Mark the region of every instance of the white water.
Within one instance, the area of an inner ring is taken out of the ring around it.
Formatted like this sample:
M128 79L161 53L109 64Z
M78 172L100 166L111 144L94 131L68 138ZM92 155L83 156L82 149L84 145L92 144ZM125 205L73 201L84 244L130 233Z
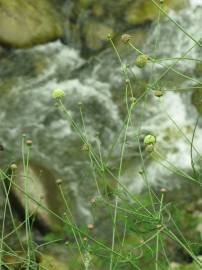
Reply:
M201 0L190 0L190 5L191 3L192 7L195 7L202 6L202 4Z
M151 95L145 107L145 112L146 118L142 125L142 130L148 130L157 136L157 143L156 147L162 156L158 163L152 159L146 160L145 164L147 171L147 177L149 181L156 185L165 186L171 189L179 183L180 176L172 172L174 166L182 171L189 172L191 171L190 143L192 138L194 127L197 117L197 113L195 108L191 103L191 86L198 84L183 78L183 82L179 83L173 72L169 72L160 84L167 92L160 101ZM149 37L143 49L144 52L159 58L172 57L185 57L200 59L202 50L197 46L193 47L195 43L179 29L166 17L158 29L154 28L149 35ZM186 30L194 39L199 40L202 36L202 30L200 22L202 15L202 9L196 7L202 4L193 1L191 7L178 13L171 12L170 16L183 26ZM130 189L138 193L142 188L145 185L139 172L143 166L132 163L127 169L124 174L123 181L128 182ZM174 66L179 71L188 75L198 82L201 81L202 77L197 78L192 74L196 66L196 61L188 61L178 61ZM198 152L193 150L193 155L197 161L198 155L202 153L201 123L199 120L199 126L196 131L194 145ZM138 78L151 77L151 70L152 66L151 64L146 68L146 72L140 73L139 69L134 66L133 71ZM153 67L153 74L156 72L156 76L152 75L153 79L157 79L162 72L162 66L158 64ZM160 36L158 43L156 50L153 45L156 41L156 36L152 32ZM187 91L175 92L170 89L188 88ZM166 61L162 63L168 66L174 63L173 61ZM176 81L176 85L169 82L173 80ZM162 164L171 169L165 169ZM185 53L189 50L188 54Z
M115 85L118 89L122 80L118 64L110 63L110 59L103 59L91 68L87 66L74 75L74 71L87 63L80 57L79 52L63 45L59 41L27 50L25 54L38 56L42 63L37 76L33 78L28 76L19 76L13 88L1 98L0 103L1 112L0 117L1 128L0 137L7 153L4 158L4 162L13 159L20 159L20 142L22 133L26 133L33 141L32 158L45 166L52 168L57 175L69 183L75 196L80 212L90 220L90 214L88 210L88 199L95 194L95 185L92 181L92 176L88 170L89 166L86 156L81 150L82 145L69 123L63 119L54 106L51 95L53 89L60 88L65 91L64 103L75 119L80 122L78 102L82 102L84 107L84 115L88 137L91 142L95 143L97 131L101 134L103 153L106 153L123 121L120 111L121 107L112 99L112 91ZM174 120L190 141L197 115L195 108L190 104L190 93L168 92L160 101L151 94L144 110L144 119L141 125L143 130L154 133L157 137L157 147L167 160L182 170L187 170L191 169L190 154L190 145L168 117L168 115ZM157 54L158 57L167 57L180 56L192 46L193 42L167 19L161 24L161 32ZM136 128L130 126L128 137L128 150L131 154L131 159L127 168L123 173L122 178L123 183L129 187L131 192L138 192L143 188L144 184L139 172L142 168L140 161L135 158L137 151L134 134L139 126L139 122ZM200 1L192 1L192 7L177 14L170 14L185 27L186 31L198 39L202 36L202 30L199 22L202 16L202 9L197 7ZM171 187L176 184L178 177L158 163L146 158L145 164L147 169L148 180L155 184L160 183ZM182 72L192 74L195 67L195 62L186 61L177 63L176 67ZM143 48L147 52L154 54L152 50L156 32L152 29ZM202 149L201 128L197 128L194 145L201 153ZM149 77L152 68L148 66L145 72L141 72L137 68L133 68L134 73L140 78ZM196 47L189 52L189 57L200 58L201 51ZM176 82L176 87L185 87L194 84L185 79L181 82ZM156 67L156 75L162 72L162 67ZM24 55L24 51L18 50L16 54ZM166 79L164 81L166 90L169 90ZM117 151L113 159L118 162ZM175 78L169 73L168 80ZM138 111L134 118L140 117ZM112 52L111 59L115 58ZM172 62L166 62L167 66Z

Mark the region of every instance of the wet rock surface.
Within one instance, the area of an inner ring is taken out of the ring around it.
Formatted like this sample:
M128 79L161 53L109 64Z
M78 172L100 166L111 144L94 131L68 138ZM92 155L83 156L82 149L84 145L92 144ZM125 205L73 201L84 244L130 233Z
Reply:
M63 34L63 32L59 14L55 11L55 7L53 6L51 1L46 0L36 1L35 2L31 1L17 0L18 1L2 0L0 2L0 44L8 47L21 48L27 47L31 47L37 44L44 43L60 38Z
M158 8L151 1L139 0L133 1L129 0L119 1L83 1L79 0L73 1L66 1L42 0L32 3L30 1L20 0L13 2L9 0L0 0L0 22L1 26L0 33L0 44L9 47L20 48L31 47L38 44L44 43L61 38L66 43L76 48L80 48L84 54L89 55L98 52L107 46L107 35L110 34L115 37L119 34L151 22L155 19L159 12ZM175 0L169 1L165 0L163 4L156 2L162 9L167 10L169 9L178 10L186 6L188 0Z

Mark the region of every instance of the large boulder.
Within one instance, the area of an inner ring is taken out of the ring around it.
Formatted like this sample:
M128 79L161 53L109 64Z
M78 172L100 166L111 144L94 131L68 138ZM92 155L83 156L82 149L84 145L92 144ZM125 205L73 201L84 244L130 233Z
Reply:
M34 224L37 229L43 233L46 233L50 231L56 231L60 230L59 224L59 220L56 215L62 216L63 212L67 209L64 206L64 202L60 193L59 185L56 183L57 181L53 171L47 169L38 164L32 162L29 166L28 170L24 171L23 164L19 163L16 170L14 172L11 177L12 181L11 190L11 200L13 203L15 209L18 213L20 217L24 219L26 203L28 204L28 209L30 216L32 216L34 220ZM69 196L66 199L68 206L71 201Z
M0 0L0 44L5 45L9 47L18 47L16 48L29 47L38 44L45 43L49 41L54 40L62 36L63 32L59 16L55 10L54 6L50 0L40 0L36 1L22 0Z

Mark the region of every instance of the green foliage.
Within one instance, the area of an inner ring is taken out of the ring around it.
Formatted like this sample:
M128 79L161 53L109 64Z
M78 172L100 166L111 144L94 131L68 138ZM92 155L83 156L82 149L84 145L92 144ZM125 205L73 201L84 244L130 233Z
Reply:
M172 269L198 269L202 267L202 262L199 257L201 251L200 236L196 229L197 225L202 221L197 217L196 211L186 206L187 200L183 201L175 189L171 191L164 188L159 189L150 184L147 168L148 159L170 171L176 179L181 178L190 184L188 189L189 193L192 187L201 191L201 181L191 153L191 159L193 172L186 172L169 161L164 153L155 136L150 134L142 139L141 132L137 133L136 140L138 145L140 168L139 174L144 182L144 191L140 194L135 194L123 183L122 178L125 162L124 158L127 153L127 140L130 128L135 128L134 121L139 107L142 103L146 104L150 97L153 90L160 89L161 79L170 69L178 76L183 76L175 66L176 62L172 65L163 65L165 70L156 81L151 75L150 83L142 93L136 97L131 79L130 68L122 58L110 34L108 38L120 64L123 77L125 104L125 120L114 141L108 153L102 148L101 141L96 144L89 141L85 125L85 117L82 106L80 106L80 122L78 123L64 105L63 101L66 97L63 90L59 89L54 90L52 96L62 117L69 122L76 135L80 138L82 149L86 154L84 158L92 170L88 180L93 182L96 189L96 196L90 199L92 217L92 221L87 224L78 222L72 210L60 179L56 181L60 196L64 206L64 215L59 215L50 209L40 201L36 200L29 191L29 186L32 180L29 174L29 166L32 141L25 141L25 136L22 137L21 150L23 169L23 187L22 193L24 197L24 220L20 226L16 224L12 214L9 194L12 184L18 189L22 189L14 183L15 171L19 168L12 169L11 175L7 175L4 170L0 170L1 184L5 191L5 207L0 246L0 265L9 269L10 257L20 259L20 267L27 269L43 269L64 268L64 264L60 260L60 255L57 262L49 255L43 256L50 246L55 246L59 251L61 247L69 254L66 262L69 269L101 269L117 270L122 269L145 269L149 270ZM62 228L61 233L47 233L43 238L43 244L35 243L33 235L33 223L29 215L37 215L30 212L31 201L61 223ZM140 55L135 64L142 68L147 64L161 64L162 61L153 56L146 56L131 40L127 35L121 37L125 47L129 46L135 56ZM6 245L5 223L7 207L9 209L13 225L12 233L17 235L23 254L19 253ZM165 14L182 33L190 38L199 47L199 43L176 22L171 18L157 1L151 0L152 7L158 7L157 12ZM195 125L191 141L182 129L178 129L178 136L184 136L191 149L194 148L194 134L197 124ZM119 159L112 170L110 164L110 155L115 147L119 153ZM23 228L25 236L24 242L18 235L19 226ZM142 145L152 146L152 150L145 153ZM87 6L91 5L93 1L81 1L82 5ZM13 266L19 269L18 262L12 262ZM180 263L173 267L172 261L180 261ZM169 120L176 126L174 120L168 116ZM47 266L47 261L54 261ZM106 238L100 233L104 231ZM194 262L188 265L184 262ZM151 72L156 72L154 67ZM160 20L156 26L159 27ZM100 223L101 218L104 222Z

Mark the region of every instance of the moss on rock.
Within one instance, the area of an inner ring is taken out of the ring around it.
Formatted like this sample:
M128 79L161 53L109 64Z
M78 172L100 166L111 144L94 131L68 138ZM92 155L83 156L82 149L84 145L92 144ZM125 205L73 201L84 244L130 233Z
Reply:
M152 21L158 16L159 10L154 4L152 1L148 1L140 0L132 3L128 8L126 12L126 19L127 23L134 25L138 25L143 24L148 21ZM165 0L164 4L160 6L165 10L169 8L177 10L184 6L186 2L185 0L181 0L177 1L173 0Z
M0 0L0 44L5 45L9 47L15 47L19 48L28 47L38 44L45 43L49 41L57 39L63 35L63 31L61 25L60 20L56 11L54 7L50 1L46 0L33 1L19 0L11 1L13 0Z

